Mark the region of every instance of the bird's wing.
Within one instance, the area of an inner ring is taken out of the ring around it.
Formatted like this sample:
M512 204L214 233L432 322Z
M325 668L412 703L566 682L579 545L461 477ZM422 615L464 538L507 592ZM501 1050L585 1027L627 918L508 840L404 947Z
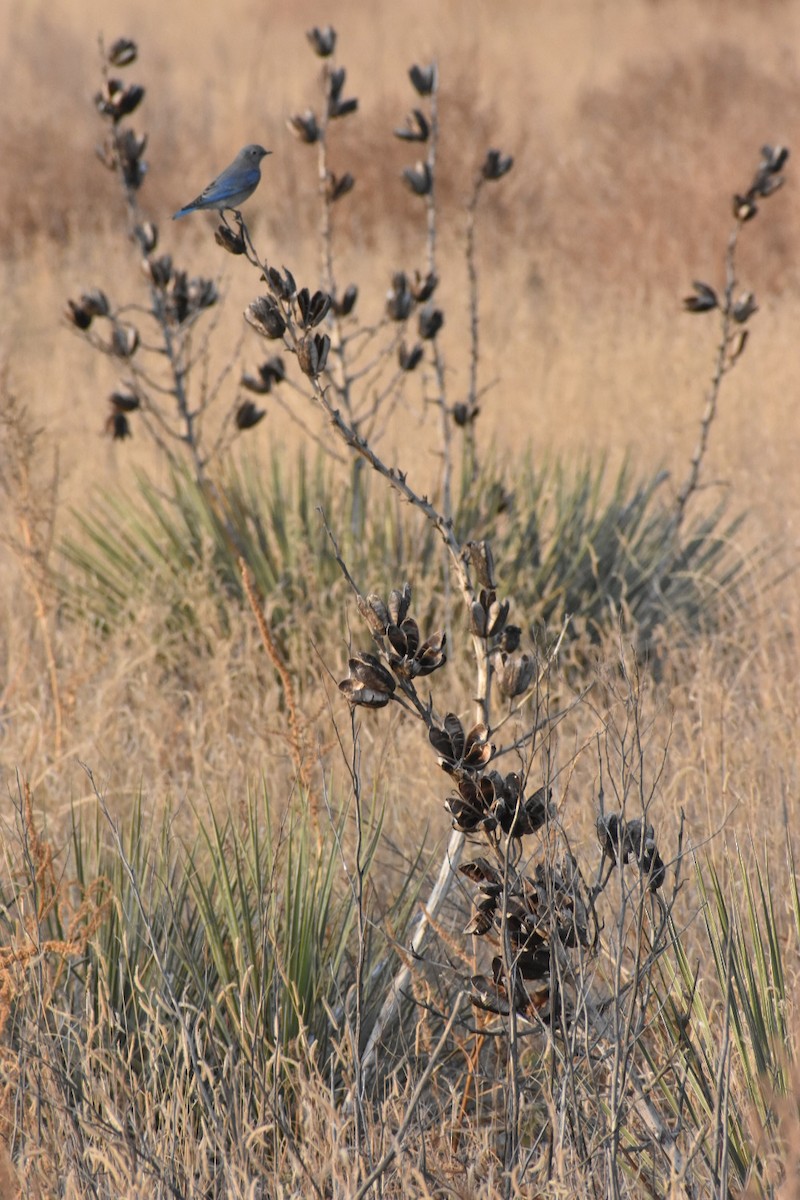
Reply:
M239 167L234 170L229 168L209 184L198 199L204 201L217 201L236 196L258 181L259 172L251 168L244 169Z

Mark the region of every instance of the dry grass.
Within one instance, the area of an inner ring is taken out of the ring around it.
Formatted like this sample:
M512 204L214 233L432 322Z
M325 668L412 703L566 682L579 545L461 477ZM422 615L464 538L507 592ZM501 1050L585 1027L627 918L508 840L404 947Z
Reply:
M316 69L302 31L333 18L361 113L336 144L336 163L359 180L339 233L343 278L371 262L363 308L378 311L392 269L423 261L415 210L396 178L407 157L401 145L377 154L411 103L404 66L437 55L443 76L442 202L455 215L483 146L500 145L518 162L479 237L485 379L498 382L485 401L479 436L502 458L526 441L541 458L608 448L613 463L629 451L644 473L666 464L680 483L695 437L717 331L679 312L680 298L693 276L719 282L730 191L746 179L761 141L794 141L788 118L800 99L800 1L637 0L615 7L591 0L544 8L518 0L502 5L406 0L403 5L340 0L335 12L313 0L287 7L232 0L225 6L145 2L74 0L67 12L35 1L0 8L0 66L11 108L0 130L0 278L7 316L2 345L14 386L41 428L43 491L54 446L59 452L58 530L68 527L70 506L90 506L93 487L130 482L137 467L163 478L163 465L141 437L120 445L101 438L105 399L118 377L59 322L63 300L92 284L132 291L139 269L118 234L113 186L91 154L99 134L88 102L96 76L95 35L131 34L142 47L152 174L142 198L176 254L191 250L194 269L213 276L221 267L204 218L172 227L166 218L239 145L256 137L276 152L252 207L255 233L299 276L314 277L313 167L285 129L285 117L309 104ZM179 829L193 829L193 805L235 806L266 772L276 792L288 798L296 772L281 691L248 615L227 629L198 584L203 650L172 634L156 596L109 636L48 616L46 640L15 545L0 551L0 762L9 795L17 772L29 782L56 847L72 810L95 804L78 761L90 763L114 814L126 813L140 792L148 814L176 808ZM724 877L734 838L768 851L781 872L785 832L798 820L800 603L792 576L700 641L669 656L663 680L645 691L646 738L652 773L669 747L652 816L666 845L674 844L682 809L694 844L704 843ZM771 573L797 566L800 433L795 411L800 230L792 159L787 189L744 237L739 270L761 302L748 350L725 390L707 470L751 516L741 548L772 539ZM363 723L364 785L387 799L386 838L408 851L425 827L434 843L446 834L441 776L410 720L369 713ZM597 649L591 696L562 723L553 742L560 818L576 846L592 844L596 794L596 739L625 720L618 673L619 645ZM492 1129L476 1129L467 1156L454 1150L453 1125L435 1121L409 1151L414 1195L502 1195ZM355 1192L349 1123L311 1072L296 1137L320 1155L305 1164L339 1196ZM300 715L320 737L318 772L336 792L346 774L331 738L330 712L342 717L333 682L319 667L320 683L299 696ZM224 261L226 301L212 367L226 361L241 334L241 311L252 297L252 277ZM461 219L447 222L445 308L466 308ZM368 1133L375 1157L384 1152L413 1086L401 1078ZM350 611L334 607L322 662L340 679ZM295 447L298 434L280 413L272 410L249 445ZM304 1171L286 1147L274 1173L288 1195L304 1194ZM150 1195L145 1174L135 1188L123 1154L109 1149L106 1170L131 1195ZM398 462L421 440L416 419L392 432ZM230 1163L229 1195L251 1195L244 1160ZM449 683L452 707L468 709L469 682ZM553 707L573 698L573 682L554 680ZM260 348L249 334L239 354L245 366L259 360ZM439 464L433 452L414 469L433 478ZM459 351L454 321L444 337L452 362ZM364 588L394 586L377 567ZM69 1196L86 1195L77 1176L66 1183ZM0 1141L0 1194L9 1170ZM57 690L54 686L48 639L56 646ZM799 964L787 950L787 974L796 979ZM684 899L687 918L697 914L694 893ZM690 926L687 943L700 954L698 931Z

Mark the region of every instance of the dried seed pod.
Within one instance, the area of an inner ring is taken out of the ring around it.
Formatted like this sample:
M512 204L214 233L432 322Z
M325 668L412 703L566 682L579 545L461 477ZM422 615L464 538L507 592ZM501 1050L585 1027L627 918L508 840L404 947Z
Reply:
M471 979L470 1001L474 1007L499 1015L506 1016L510 1013L510 1006L508 1002L505 986L491 981L483 974L475 974Z
M101 90L95 96L95 104L101 115L108 117L115 123L133 112L141 102L145 94L145 89L139 85L133 84L126 87L119 79L110 78L105 81Z
M406 617L400 625L390 623L386 630L387 637L395 653L394 657L397 661L408 658L413 658L420 644L420 633L418 624L412 617Z
M782 187L784 183L784 178L780 176L767 176L760 180L758 189L759 195L763 198L769 197Z
M502 809L498 806L496 815L502 829L509 837L520 838L531 835L543 827L555 814L550 802L553 789L542 787L522 802L510 797L506 800Z
M430 125L424 114L418 109L414 109L406 119L406 127L394 129L394 136L402 140L414 142L427 142L430 132Z
M510 656L503 652L495 667L495 671L498 687L501 693L510 700L527 691L533 679L535 671L535 660L527 653L517 656Z
M317 377L325 368L326 363L331 343L329 335L308 335L297 344L297 353L298 361L302 371L311 378Z
M417 343L409 350L403 341L400 345L398 351L398 358L399 364L402 370L409 372L414 370L421 360L423 356L423 347L421 343Z
M106 295L101 289L92 289L88 292L81 295L80 303L84 310L92 317L109 317L111 310L110 304Z
M381 687L390 692L395 692L395 682L390 672L384 667L376 656L368 652L358 652L348 661L351 674L362 682L373 688Z
M286 380L286 369L284 361L280 356L273 356L259 367L259 371L264 378L270 377L275 385Z
M422 643L415 654L413 664L413 677L424 677L445 665L447 661L446 651L446 632L438 631Z
M646 848L655 844L654 827L638 818L626 822L625 827L624 854L629 861L639 861Z
M317 373L317 359L313 336L300 341L297 345L296 351L299 364L302 371L311 378L315 377Z
M392 285L386 295L386 308L387 314L392 320L399 321L405 320L411 313L414 301L405 272L399 271L392 276Z
M63 313L67 319L81 331L85 331L91 326L92 320L92 314L88 312L80 301L74 301L69 299Z
M499 876L496 868L485 857L479 857L473 861L461 864L458 870L473 882L478 883L485 881L493 883L499 882Z
M252 327L263 336L273 340L281 339L286 329L286 322L275 301L270 297L259 297L248 306L244 313L245 318Z
M655 891L661 887L665 878L665 867L656 847L654 826L637 818L628 822L625 831L624 851L629 862L637 864L643 876L647 877L650 890Z
M236 411L235 418L236 427L240 430L244 430L252 428L260 422L266 414L264 410L259 410L252 401L246 400L239 404Z
M444 805L453 817L453 827L465 833L473 833L479 830L492 830L497 823L492 811L495 800L495 794L491 780L485 777L478 779L465 775L459 779L458 792L450 795Z
M331 338L327 335L321 335L317 334L314 339L315 348L317 361L316 366L316 373L322 372L325 368L331 344Z
M457 794L453 794L446 799L445 808L453 818L452 827L466 834L473 833L481 827L487 814L467 801Z
M430 165L426 162L418 161L414 167L408 167L403 170L402 177L407 186L416 196L428 196L432 190L433 184L433 177Z
M287 301L293 298L297 291L295 279L289 270L284 268L283 274L275 268L269 267L264 277L273 294L278 298Z
M335 119L349 115L357 110L358 102L355 98L341 99L346 73L345 68L340 67L328 72L328 92L327 111L329 119Z
M373 708L383 707L391 700L396 685L392 676L374 655L367 653L359 653L348 660L349 678L339 683L339 687L351 705L361 705Z
M666 866L654 845L652 849L642 860L642 873L647 879L649 890L654 892L660 889L666 878Z
M415 270L414 277L414 282L411 286L412 295L417 302L424 303L432 296L439 282L438 277L434 272L429 272L423 277L418 270Z
M320 138L320 129L315 114L309 109L303 114L294 115L287 120L287 127L300 141L306 144L315 144Z
M139 334L134 326L126 324L116 324L112 332L111 341L111 350L114 355L123 358L131 357L135 352L139 344Z
M503 652L509 654L513 654L520 646L522 630L518 626L507 624L504 629L499 639L498 648Z
M774 148L766 144L762 149L762 153L766 160L767 169L771 172L777 172L782 169L788 159L790 153L788 147L779 145Z
M306 36L314 51L318 56L323 58L328 57L332 54L335 48L336 40L336 32L332 26L328 25L323 27L315 27L308 31Z
M186 271L175 271L169 295L167 299L167 313L171 321L178 325L185 321L190 314L189 289L188 277Z
M350 284L346 289L340 299L333 299L332 306L334 312L337 316L342 317L350 315L356 303L358 295L358 289L356 285Z
M158 239L158 230L156 225L151 222L143 222L135 226L133 234L143 253L147 255L151 254L157 245Z
M117 114L114 120L118 120L129 115L139 106L145 95L145 89L139 85L133 84L125 88L117 100Z
M329 69L327 73L327 93L329 98L335 101L340 99L346 77L346 71L344 67Z
M470 628L474 636L486 639L497 636L501 633L506 621L510 606L510 601L499 602L493 589L482 588L478 599L472 603L470 613Z
M332 121L342 116L348 116L359 108L359 103L354 96L350 96L349 100L330 100L327 103L327 113Z
M260 375L256 376L248 373L243 373L240 379L240 385L250 392L261 395L268 394L272 386L271 381L265 381Z
M339 689L352 707L361 706L375 709L385 707L390 702L391 696L382 691L375 691L356 680L348 678L338 683Z
M494 916L493 911L485 911L478 909L470 920L463 928L462 933L467 936L483 936L489 932L493 927L494 923Z
M142 262L142 271L156 289L164 290L170 282L172 275L172 259L170 255L164 255L157 258L147 257Z
M397 626L402 624L406 617L411 603L412 595L411 585L406 581L403 585L402 589L393 589L390 593L388 604L388 611L391 619L391 623Z
M328 114L331 119L341 118L351 114L357 110L358 106L358 102L357 98L350 98L346 100L328 103Z
M363 602L359 595L359 610L367 621L374 633L381 635L385 634L388 627L392 622L386 605L380 596L375 593L370 593Z
M139 136L132 129L127 129L122 132L117 132L116 139L107 153L110 154L112 169L119 169L126 185L133 190L137 190L144 180L147 170L147 165L141 160L147 143L146 135Z
M494 561L490 543L486 540L467 542L465 547L469 560L475 571L478 582L482 588L493 590L496 586Z
M692 285L695 290L693 294L686 296L683 301L684 309L689 312L698 313L713 310L718 306L718 299L715 290L709 285L701 281L695 280Z
M451 408L451 413L455 424L460 428L465 428L475 421L480 412L480 406L458 402Z
M608 857L613 863L617 863L622 853L624 838L624 824L616 813L598 816L596 823L597 836L601 846L604 857Z
M240 255L245 253L246 248L244 237L240 234L235 232L227 225L221 224L215 232L215 239L218 245L233 255Z
M123 67L131 64L136 60L138 52L137 44L133 40L123 37L114 41L108 50L106 55L108 63L117 67Z
M487 615L484 606L479 599L471 603L470 608L470 632L476 637L485 639L487 635Z
M338 178L334 173L329 173L327 178L325 190L328 200L332 203L336 202L351 191L355 184L355 180L351 173L348 172Z
M140 405L139 397L131 393L124 393L115 391L109 395L109 401L114 411L122 413L130 413L139 409Z
M512 156L508 155L503 155L498 149L490 149L487 153L483 164L481 170L483 178L488 181L495 181L500 179L511 170L514 161Z
M219 292L216 283L212 280L201 277L193 277L188 281L187 294L189 306L192 311L206 309L212 307L218 302Z
M282 359L277 356L267 360L257 367L258 375L243 374L240 380L241 386L254 393L263 395L269 393L273 386L285 380L285 367Z
M304 328L308 328L309 324L309 316L311 305L311 294L308 288L304 287L297 293L296 300L299 311L299 322Z
M440 631L421 643L418 625L412 618L406 617L399 626L391 623L386 627L386 635L394 652L390 657L390 664L397 677L411 679L428 675L443 666L447 660L444 651L446 644L446 635Z
M550 949L548 945L543 945L538 949L522 951L517 957L516 964L520 975L526 980L544 980L548 978L550 973Z
M297 294L296 300L300 313L300 324L305 329L312 328L320 323L331 307L332 297L328 294L318 290L312 296L307 288L303 288Z
M129 420L124 412L112 412L107 419L105 429L108 435L114 440L124 440L132 436Z
M489 601L489 592L486 593L487 610L486 617L487 621L488 637L498 637L505 628L506 621L509 617L509 612L511 605L511 600L499 601L496 596Z
M430 66L423 68L416 64L409 69L409 77L413 86L418 93L423 96L429 95L436 89L438 78L436 64L431 64Z
M737 323L744 324L758 309L754 293L752 292L744 292L733 304L731 310L731 315Z
M431 340L436 336L443 326L444 322L444 313L429 303L420 310L418 320L418 328L420 337L424 340Z
M442 728L434 727L429 730L429 739L434 749L447 761L454 764L463 758L465 744L465 733L460 719L454 713L449 713L444 717Z
M429 740L439 756L440 765L450 773L461 770L474 771L484 767L490 760L495 748L488 740L488 727L483 723L478 723L465 734L462 723L454 713L448 713L445 717L441 728L435 727L429 730Z

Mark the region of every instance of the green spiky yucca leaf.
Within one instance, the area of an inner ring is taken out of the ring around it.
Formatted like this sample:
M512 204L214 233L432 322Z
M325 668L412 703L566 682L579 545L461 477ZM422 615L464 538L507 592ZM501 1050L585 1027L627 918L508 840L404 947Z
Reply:
M318 458L311 465L301 452L290 472L276 455L267 469L250 459L237 467L230 461L214 483L199 484L189 470L174 470L167 495L141 475L134 496L104 494L92 513L76 514L77 530L64 541L63 551L73 570L63 586L67 608L107 625L116 623L147 593L163 600L171 626L200 628L192 597L210 593L218 609L222 629L229 626L231 601L241 601L240 556L246 560L260 593L269 600L274 628L306 621L321 634L333 596L346 593L321 514L334 531L351 573L364 589L394 587L404 578L425 582L433 609L448 605L439 541L428 523L382 488L374 496L372 479L356 462L344 487L336 482L330 465ZM609 481L604 457L568 471L559 461L537 470L529 456L519 466L511 488L491 465L474 481L463 477L453 521L460 541L490 539L502 592L513 597L517 617L545 635L570 615L575 633L586 631L593 641L625 621L636 633L639 650L649 652L662 628L685 639L715 621L755 577L760 555L744 556L737 544L743 517L727 518L724 503L677 529L673 509L662 499L664 473L636 482L627 463Z

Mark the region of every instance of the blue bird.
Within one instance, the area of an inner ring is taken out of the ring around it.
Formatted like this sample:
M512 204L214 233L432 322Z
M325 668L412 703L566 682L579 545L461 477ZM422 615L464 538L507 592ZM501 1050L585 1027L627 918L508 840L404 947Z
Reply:
M261 176L260 165L262 159L271 152L256 144L250 144L242 149L230 165L216 178L211 182L197 198L173 214L173 219L178 219L193 211L210 209L219 211L222 215L225 210L237 211L239 205L249 198L259 184Z

